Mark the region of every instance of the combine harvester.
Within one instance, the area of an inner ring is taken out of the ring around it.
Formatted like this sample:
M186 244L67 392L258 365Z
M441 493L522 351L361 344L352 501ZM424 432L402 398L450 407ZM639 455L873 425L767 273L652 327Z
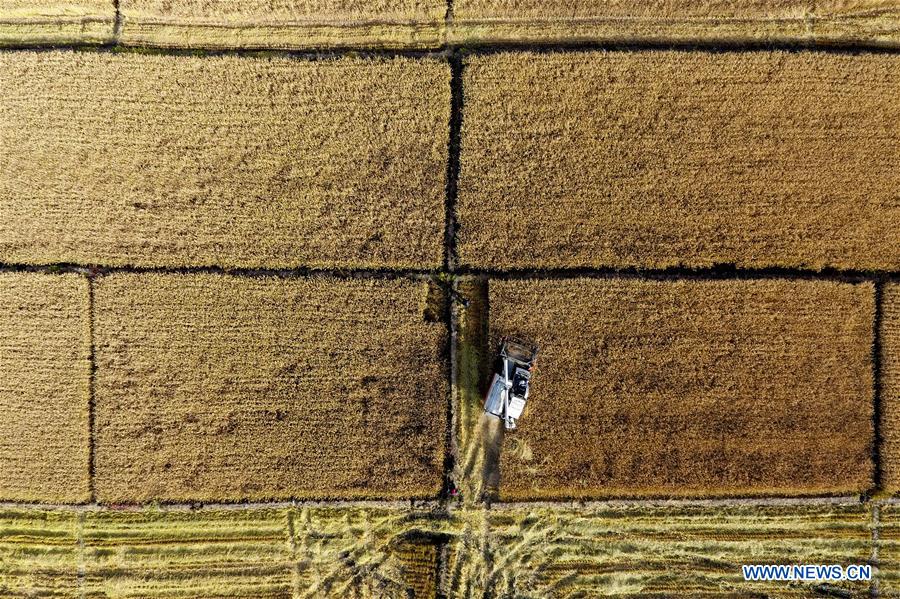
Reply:
M496 418L504 420L506 430L515 430L516 422L521 416L528 398L530 381L538 351L537 347L514 338L506 338L501 345L498 372L494 374L491 384L487 393L484 408L485 413Z

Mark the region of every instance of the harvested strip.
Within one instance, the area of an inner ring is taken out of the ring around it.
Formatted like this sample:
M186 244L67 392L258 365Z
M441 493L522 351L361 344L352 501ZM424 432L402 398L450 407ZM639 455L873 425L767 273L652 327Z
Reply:
M441 265L449 109L449 66L433 59L344 59L308 61L287 58L163 56L132 53L14 52L0 55L0 225L0 260L7 262L158 266L427 268Z
M445 330L441 323L427 322L423 314L428 286L418 281L249 278L211 275L117 275L101 278L96 291L97 376L96 381L96 489L101 502L190 501L238 501L243 499L392 497L396 498L435 496L440 489L446 429Z
M286 510L234 509L196 512L183 511L99 512L86 514L84 530L86 596L129 598L146 598L197 599L211 597L243 597L265 599L290 599L292 595L292 555L288 539Z
M14 509L0 512L0 592L5 597L114 597L120 599L201 599L243 597L263 599L373 597L392 599L436 597L437 549L428 538L449 538L456 526L449 518L409 509L343 507L339 508L267 509L238 507L231 509L200 509L92 510L76 513L71 510Z
M427 555L436 556L434 545L422 544L419 557L411 555L406 535L424 533L434 526L415 512L352 508L308 508L300 510L276 509L243 509L184 511L95 512L87 514L84 533L87 596L188 599L214 597L290 598L295 597L435 597L437 563L427 563Z
M76 538L78 533L78 515L72 511L50 511L19 509L0 509L0 595L6 598L55 597L76 598L79 552Z
M892 46L900 43L900 3L896 0L830 0L815 2L808 0L716 0L700 2L689 0L617 0L600 2L596 0L453 0L454 21L449 31L451 41L455 43L530 42L639 41L680 42L701 41L736 42L755 41L800 41L883 44Z
M900 491L900 284L885 284L881 300L881 329L880 333L881 349L881 374L880 385L882 420L882 444L880 450L883 486L892 491Z
M877 546L878 566L877 577L880 597L900 597L900 505L893 503L882 503L879 507L878 536Z
M304 508L291 511L292 541L298 563L309 565L299 572L296 597L308 598L329 597L383 597L391 599L430 599L437 596L437 552L434 543L438 537L447 538L456 531L457 522L449 517L411 510L342 508Z
M832 494L865 491L872 483L873 403L871 354L874 306L872 285L790 280L660 281L609 279L491 281L490 288L491 339L513 334L534 340L541 350L531 396L517 432L506 438L501 464L500 497L514 499L622 496L710 496Z
M761 52L717 53L655 52L504 54L470 58L464 70L465 106L459 190L459 258L464 265L502 269L587 267L654 268L732 264L742 267L787 267L897 270L900 266L900 205L897 198L900 179L900 58L895 55Z
M351 0L314 0L299 3L267 0L253 0L238 2L221 0L122 0L123 27L122 38L124 43L163 46L217 48L315 48L338 47L425 48L439 46L443 41L446 4L439 0L381 0L363 3Z
M532 508L496 507L472 520L453 550L448 571L452 573L447 596L462 596L459 589L470 589L468 596L528 597L804 597L818 596L810 584L744 581L741 564L867 564L872 547L868 506L857 504L827 505L642 507L622 506L567 508ZM867 582L834 583L831 594L839 596L868 596Z
M113 37L116 12L115 3L111 0L84 0L68 1L46 0L4 0L0 5L0 46L17 46L72 43L102 43L112 41Z
M89 292L87 279L77 275L56 275L29 273L0 273L0 422L0 500L56 502L69 503L89 500L89 417L90 341Z
M493 363L488 337L488 282L486 278L464 276L458 279L456 289L464 302L454 302L457 326L456 347L456 375L454 393L456 467L453 476L455 485L461 492L465 501L480 503L482 499L481 481L483 477L486 436L482 430L485 426L483 405Z

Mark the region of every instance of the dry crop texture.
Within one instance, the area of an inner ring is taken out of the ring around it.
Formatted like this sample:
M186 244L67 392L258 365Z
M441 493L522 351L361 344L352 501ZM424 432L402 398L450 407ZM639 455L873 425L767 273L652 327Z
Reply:
M704 267L726 262L746 267L824 267L897 270L900 266L900 208L897 201L900 178L900 59L897 55L760 52L722 53L657 51L488 55L467 59L464 75L465 102L459 192L459 254L462 264L495 268L570 267Z
M281 0L255 0L236 2L224 0L122 0L120 5L124 19L122 38L125 43L212 48L220 47L301 48L352 46L406 48L434 47L442 44L446 3L442 0L382 0L363 2L356 0L305 0L301 2Z
M882 291L880 332L881 352L881 382L882 443L880 452L882 464L882 477L884 486L888 489L894 491L900 490L900 284L887 284Z
M864 490L872 484L873 382L871 359L874 305L872 285L790 280L672 281L613 279L490 281L490 327L492 340L511 334L533 339L541 348L532 395L518 431L507 439L501 463L501 498L514 499L614 496L678 496L831 494Z
M0 58L0 260L8 262L162 266L285 267L435 267L441 265L450 98L448 65L436 60L346 58L311 61L280 57L148 55L132 52L6 52Z
M785 41L804 40L826 42L863 42L896 45L900 40L900 3L896 0L830 0L815 2L806 0L614 0L455 0L453 4L454 23L450 31L452 41L458 43L512 41L664 41Z
M236 509L216 511L191 511L91 512L84 515L83 532L78 542L83 543L84 596L114 599L164 597L173 599L235 597L266 599L290 599L292 595L293 557L287 534L287 514L285 510Z
M266 499L298 497L419 497L436 495L441 485L447 421L447 387L444 360L445 330L441 323L428 322L422 317L428 286L419 281L251 278L210 275L123 274L100 278L96 290L96 490L101 502L117 502Z
M325 598L432 599L436 594L437 547L424 541L429 534L449 529L448 522L409 510L345 507L341 508L265 509L252 508L187 510L95 511L80 512L19 509L0 512L0 593L4 597L89 597L97 599L211 599L243 597L256 599Z
M298 563L302 566L296 596L311 599L322 597L366 597L392 599L406 599L411 589L415 598L433 599L436 595L437 567L437 547L429 549L426 541L440 535L447 537L455 531L455 522L445 516L413 511L334 508L330 509L307 509L293 510L291 518L292 542Z
M71 511L53 511L0 509L0 595L6 599L41 597L62 597L74 599L74 590L77 584L77 573L80 557L77 539L79 530L78 515Z
M22 509L0 511L0 590L4 597L50 596L119 599L215 599L227 597L286 598L432 599L438 583L443 596L453 599L493 597L548 598L611 596L670 597L674 596L789 597L813 595L810 586L744 582L740 578L741 563L866 563L872 550L870 508L862 504L798 504L770 506L676 505L657 507L614 504L568 507L501 507L490 510L455 510L451 516L401 509L344 507L253 508L185 510L85 511ZM895 561L891 552L892 512L883 507L882 576L889 588ZM438 539L449 540L446 565L437 574ZM844 589L862 597L865 586L849 584Z
M440 562L441 556L440 547L428 539L417 539L398 543L396 548L393 552L400 564L404 575L398 590L408 588L412 591L414 597L434 599L437 593L438 576L440 572Z
M878 539L877 543L879 596L896 598L900 596L900 506L896 503L886 503L879 507Z
M87 42L98 43L112 41L115 17L115 3L111 0L3 0L0 4L0 46L9 45L31 45L60 43Z
M789 563L856 564L867 563L871 550L869 507L858 504L797 506L685 506L663 507L619 506L568 508L499 508L470 519L451 553L447 594L454 599L480 599L484 597L514 597L524 599L627 596L650 598L691 597L804 597L828 595L823 587L764 582L744 582L740 568L742 564ZM844 589L830 588L833 596L869 596L867 583L845 583Z
M59 275L28 273L0 273L0 422L0 500L60 502L80 502L88 499L90 338L89 293L87 278L76 275Z

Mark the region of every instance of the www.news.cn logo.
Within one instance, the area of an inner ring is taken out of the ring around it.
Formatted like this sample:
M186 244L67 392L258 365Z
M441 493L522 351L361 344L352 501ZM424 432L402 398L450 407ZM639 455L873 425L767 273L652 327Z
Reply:
M849 565L845 567L838 565L796 564L792 565L742 565L744 579L748 581L802 581L806 582L827 581L871 581L871 565Z

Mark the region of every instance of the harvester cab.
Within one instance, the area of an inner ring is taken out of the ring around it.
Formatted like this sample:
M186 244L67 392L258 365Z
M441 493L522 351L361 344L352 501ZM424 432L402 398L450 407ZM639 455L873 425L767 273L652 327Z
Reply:
M530 381L539 348L514 338L506 338L501 344L498 368L492 379L486 398L484 408L485 413L503 420L507 430L513 430L524 409L528 398Z

